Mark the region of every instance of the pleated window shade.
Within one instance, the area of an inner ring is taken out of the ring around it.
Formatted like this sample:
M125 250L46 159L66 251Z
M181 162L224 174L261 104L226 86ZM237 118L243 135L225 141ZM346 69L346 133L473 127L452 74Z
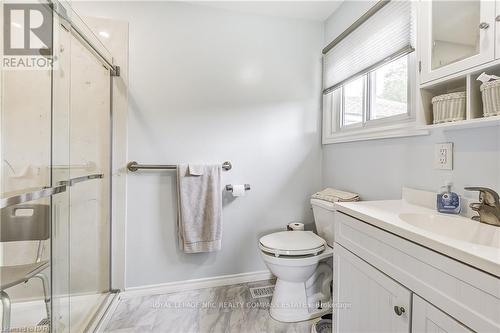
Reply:
M391 58L396 54L409 53L414 50L414 22L412 12L413 8L410 1L401 1L393 0L384 6L343 39L324 55L324 80L323 85L325 92L340 85L347 80L368 71L374 66Z

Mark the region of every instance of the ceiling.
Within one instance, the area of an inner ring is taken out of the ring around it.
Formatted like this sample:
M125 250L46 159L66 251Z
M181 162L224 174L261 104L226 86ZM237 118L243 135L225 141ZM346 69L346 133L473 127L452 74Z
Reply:
M339 6L342 2L342 0L319 1L310 0L296 1L270 1L261 0L257 1L191 1L189 2L216 8L234 11L243 13L274 16L322 21L326 20Z

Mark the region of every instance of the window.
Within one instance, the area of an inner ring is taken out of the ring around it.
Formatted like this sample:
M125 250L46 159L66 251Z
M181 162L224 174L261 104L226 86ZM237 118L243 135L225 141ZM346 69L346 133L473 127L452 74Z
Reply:
M324 57L323 90L324 101L323 126L323 143L343 142L339 138L350 136L367 137L366 133L387 132L387 136L407 136L394 133L395 128L406 129L415 128L413 115L412 92L416 86L414 73L416 70L414 50L414 9L411 1L381 1L377 4L323 50ZM378 137L384 137L381 133Z
M399 120L409 116L409 95L408 91L409 83L408 70L409 56L405 55L370 71L363 75L348 81L337 88L340 95L340 104L338 108L340 122L339 126L341 129L346 128L351 128L369 125L373 121L390 118Z
M365 92L365 77L363 76L352 81L343 86L342 99L343 97L342 108L343 111L341 117L343 119L342 126L348 126L363 122L364 109Z
M408 92L408 66L409 60L407 55L380 67L369 74L371 82L370 120L386 118L408 113L408 103L409 99Z

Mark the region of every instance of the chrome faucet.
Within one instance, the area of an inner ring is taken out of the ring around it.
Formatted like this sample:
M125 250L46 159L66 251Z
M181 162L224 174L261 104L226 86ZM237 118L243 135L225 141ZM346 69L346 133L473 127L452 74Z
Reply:
M483 187L465 187L464 189L468 191L479 191L479 203L471 203L470 206L471 209L480 215L472 217L472 219L480 222L500 227L500 198L498 193L491 189Z

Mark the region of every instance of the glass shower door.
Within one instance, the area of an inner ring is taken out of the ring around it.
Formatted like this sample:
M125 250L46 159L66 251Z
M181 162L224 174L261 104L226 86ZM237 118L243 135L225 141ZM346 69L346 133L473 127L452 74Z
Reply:
M68 184L69 205L68 209L69 217L63 231L66 238L67 254L66 266L60 264L61 271L56 272L60 275L65 271L67 276L67 285L62 278L58 285L62 289L67 290L67 308L60 301L57 311L62 319L65 329L60 331L85 332L109 296L110 284L110 211L111 129L111 106L110 72L71 24L59 18L55 27L57 46L57 62L54 68L54 121L53 142L54 154L58 153L57 148L68 153L67 168L58 168L54 164L53 177ZM64 243L61 237L61 248ZM68 13L73 17L74 13Z
M69 115L68 111L69 91L64 89L64 71L47 66L27 66L28 61L33 60L42 64L52 57L50 51L54 49L52 12L38 3L18 4L3 2L0 7L2 12L0 37L10 36L11 44L0 42L1 46L14 48L8 52L2 48L0 140L0 185L1 189L0 242L0 278L2 294L9 299L2 299L2 327L3 331L42 332L63 332L69 330L69 215L69 194L60 182L69 178ZM20 45L27 44L18 42L27 36L21 33L25 27L23 17L32 12L36 13L45 12L43 24L49 24L44 40L45 44L38 49L31 49L16 53Z
M71 81L71 60L69 56L71 36L68 24L54 14L54 63L52 75L52 97L53 101L51 138L52 142L52 160L51 171L53 184L66 183L71 177L70 133ZM71 196L69 186L63 195L52 199L52 260L51 264L52 272L52 319L51 332L70 332L70 220L71 208L70 204Z
M56 54L57 62L54 67L54 111L53 154L63 157L61 151L68 152L66 168L53 166L53 178L68 184L68 208L59 214L69 213L69 215L59 234L61 254L68 253L59 266L57 287L67 291L65 299L66 307L62 301L54 304L55 310L59 315L62 332L88 332L89 327L109 295L110 287L110 243L111 149L111 107L110 72L72 24L58 17L55 27ZM72 19L80 19L70 10L67 14ZM65 273L66 279L61 278Z
M110 250L111 234L110 207L111 185L111 105L110 70L70 22L55 14L51 18L51 39L53 66L42 68L2 69L0 85L0 205L0 277L3 311L11 306L12 314L2 327L6 330L66 332L86 332L110 296ZM45 292L40 279L29 278L27 283L11 283L9 274L11 266L30 264L41 266L49 282ZM6 237L15 219L36 228L47 225L47 233L31 233L18 239ZM29 200L21 204L13 203L12 198L27 198L26 192ZM45 197L30 199L31 193L43 193ZM65 190L53 195L46 194L56 188ZM22 29L22 20L12 27Z
M71 35L71 87L70 149L71 179L83 180L70 188L71 211L70 216L70 322L72 331L83 332L108 296L110 287L110 200L111 128L110 97L110 72L76 34Z

